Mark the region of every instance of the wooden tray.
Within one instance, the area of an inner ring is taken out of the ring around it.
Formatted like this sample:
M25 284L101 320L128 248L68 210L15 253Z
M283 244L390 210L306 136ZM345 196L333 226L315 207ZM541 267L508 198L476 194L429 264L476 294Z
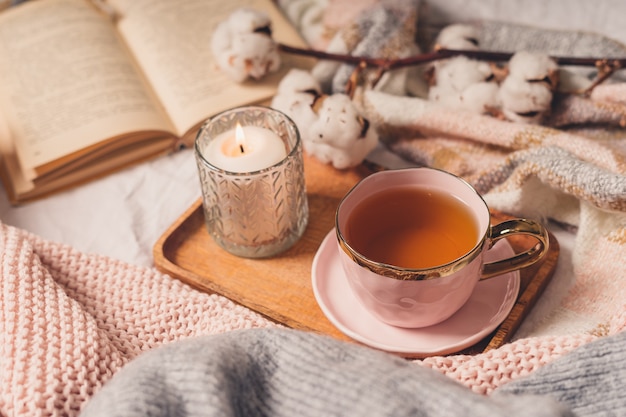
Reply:
M277 322L293 328L327 334L342 340L352 340L339 331L324 315L314 297L311 282L311 272L312 260L324 237L334 226L334 215L338 202L353 185L373 171L364 166L346 171L339 171L305 156L305 173L310 215L308 226L302 238L289 250L275 257L264 259L252 259L242 258L229 254L214 243L205 228L201 200L196 201L156 242L153 252L156 268L198 289L223 295ZM515 305L505 321L490 335L464 353L475 353L498 347L508 341L531 309L553 275L559 253L559 245L554 236L550 233L550 249L545 259L521 272L520 292ZM535 244L534 239L521 236L508 240L514 250L519 251ZM491 212L495 223L511 217L498 212Z

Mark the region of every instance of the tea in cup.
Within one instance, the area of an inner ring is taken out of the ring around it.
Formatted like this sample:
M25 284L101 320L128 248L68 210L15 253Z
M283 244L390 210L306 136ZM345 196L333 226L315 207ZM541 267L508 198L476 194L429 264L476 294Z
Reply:
M446 320L466 303L480 280L491 278L532 265L541 259L547 253L549 242L547 230L540 223L526 219L512 219L491 227L489 208L478 192L464 180L447 172L430 168L409 168L378 172L367 177L354 186L342 199L336 212L335 226L342 266L351 288L360 302L378 319L390 325L413 328L430 326ZM483 259L486 252L500 239L519 234L529 235L537 239L537 245L523 252L501 260L486 263Z

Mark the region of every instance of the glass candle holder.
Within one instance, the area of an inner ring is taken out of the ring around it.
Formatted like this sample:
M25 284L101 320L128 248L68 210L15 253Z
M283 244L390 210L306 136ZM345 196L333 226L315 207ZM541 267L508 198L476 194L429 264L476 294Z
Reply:
M309 212L305 185L301 138L296 125L288 116L271 108L259 106L246 106L225 111L209 119L201 126L195 141L195 153L202 192L204 217L208 233L218 245L234 255L250 258L270 257L288 249L302 236L307 225ZM239 136L240 131L243 136L241 143Z

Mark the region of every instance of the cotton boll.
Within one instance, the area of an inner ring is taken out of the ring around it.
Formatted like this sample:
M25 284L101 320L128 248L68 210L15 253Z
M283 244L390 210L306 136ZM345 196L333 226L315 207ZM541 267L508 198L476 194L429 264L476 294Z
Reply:
M354 155L346 151L325 143L309 143L307 153L314 156L316 159L325 164L330 164L337 169L347 169L357 165L367 156L367 153L360 157Z
M499 93L502 105L506 108L516 112L523 112L540 111L549 108L552 98L552 91L544 85L527 81L514 77L507 77L501 86Z
M301 130L310 125L316 116L312 108L312 105L317 98L317 94L307 93L295 93L289 94L276 95L269 106L284 113L292 119Z
M227 19L220 22L215 29L211 41L211 46L213 54L217 56L224 52L228 52L232 50L232 40L236 35L245 34L252 34L259 30L264 30L270 27L271 22L267 14L254 10L246 8L239 8L232 13Z
M313 141L310 139L311 127L319 118L314 109L315 104L319 99L323 100L324 96L318 96L317 94L303 93L293 93L285 93L276 95L272 100L271 107L284 113L291 118L299 129L304 150L306 153L313 155L315 149Z
M543 84L530 82L516 77L509 76L505 79L500 88L498 96L502 111L506 118L513 121L532 123L540 123L546 111L550 109L553 96L552 91Z
M496 83L490 81L493 77L491 66L485 62L473 60L463 56L459 56L446 60L438 67L435 74L435 84L430 87L428 94L429 99L449 108L468 110L479 114L487 112L489 108L497 107L497 93L498 87Z
M292 118L298 126L306 126L310 125L312 117L315 117L312 106L316 99L322 94L319 84L308 71L297 69L291 69L282 79L277 88L277 92L272 101L271 106L272 107L283 112Z
M241 34L234 37L233 44L233 50L239 53L231 56L233 67L243 70L247 76L256 79L260 79L268 73L277 71L280 66L280 57L276 45L270 37L260 34Z
M360 136L362 127L358 121L359 116L350 98L344 94L337 93L332 95L325 96L316 102L315 109L318 119L316 123L311 127L311 140L314 142L322 142L331 144L335 147L345 148L351 144L355 138Z
M316 159L324 164L332 164L333 160L333 155L337 152L335 148L328 144L324 143L316 143L309 141L304 142L304 148L305 152L315 157Z
M470 85L478 82L482 82L489 79L493 75L490 65L485 62L473 60L463 56L459 56L444 60L437 69L435 75L435 84L441 88L456 92L461 92Z
M428 93L428 99L431 101L436 102L446 107L457 108L460 104L460 95L455 91L445 87L434 85L429 88Z
M231 55L223 54L216 57L216 62L221 71L225 73L230 79L236 82L240 83L246 80L248 76L244 66L239 62L237 62L236 55Z
M293 119L300 130L304 151L323 162L332 164L335 168L342 169L358 165L376 146L378 142L378 136L374 129L369 129L369 122L360 116L350 97L344 94L325 95L321 93L320 85L310 72L298 69L292 69L285 76L278 85L277 92L270 106L283 112Z
M497 108L499 103L498 98L498 92L499 88L497 84L492 82L479 82L471 85L466 88L461 92L453 92L433 86L429 91L429 99L447 108L458 110L463 110L478 114L485 114Z
M558 67L555 61L551 59L548 55L541 53L535 53L527 51L519 51L512 56L508 63L509 75L529 81L544 82L554 87L551 77L558 71Z
M446 49L469 50L478 50L478 30L473 26L465 24L453 24L445 27L440 31L433 46L433 50ZM439 69L448 63L451 59L442 59L429 64L426 66L425 75L429 78L436 77ZM432 80L428 83L432 84Z
M374 129L370 128L368 121L360 116L356 108L349 97L344 94L334 94L330 96L324 96L316 102L314 107L317 117L303 136L307 142L307 148L311 154L323 162L332 164L336 169L343 169L358 165L376 146L378 142L378 136Z
M309 72L299 69L291 69L282 79L277 88L277 93L273 98L270 106L275 109L281 111L290 117L298 127L300 131L304 151L311 154L310 143L307 136L310 127L318 117L313 108L316 102L322 95L318 81Z
M447 49L470 50L477 50L479 45L479 32L477 28L471 25L465 24L452 24L443 28L438 35L435 42L435 49L439 49L443 48Z
M248 78L260 79L268 73L279 69L281 61L276 43L272 40L269 17L264 13L250 9L242 8L236 10L224 21L217 25L211 40L211 49L219 68L235 81L241 82Z
M498 107L498 96L499 86L493 82L479 82L469 86L460 94L459 98L460 104L458 108L468 110L474 113L481 114L488 113L489 111Z
M277 88L277 94L298 93L308 91L315 91L319 94L321 94L321 88L319 83L310 72L300 69L291 69L281 80Z
M501 85L498 96L502 112L507 119L518 122L531 123L540 123L550 109L554 91L557 87L558 81L558 68L556 63L545 54L520 51L509 60L509 74Z
M305 100L300 100L291 103L287 112L285 112L295 123L299 130L304 151L308 154L313 155L315 150L314 144L310 139L311 126L318 120L318 116L315 112L312 106L314 103L309 103Z
M317 98L312 95L307 95L303 93L297 95L283 96L276 96L272 102L271 107L283 112L293 120L299 130L303 147L305 152L312 155L311 142L309 139L310 126L317 121L318 117L312 106Z
M233 11L227 20L232 33L251 33L260 29L269 27L271 25L271 21L268 15L264 12L248 8L242 7Z
M485 113L488 107L493 107L497 105L497 97L494 96L494 92L497 88L496 82L490 82L494 77L492 67L489 63L468 58L464 56L458 56L438 61L433 64L431 84L428 94L429 99L449 108L468 110L477 113ZM442 30L437 41L437 46L454 49L477 49L477 30L471 25L450 25Z

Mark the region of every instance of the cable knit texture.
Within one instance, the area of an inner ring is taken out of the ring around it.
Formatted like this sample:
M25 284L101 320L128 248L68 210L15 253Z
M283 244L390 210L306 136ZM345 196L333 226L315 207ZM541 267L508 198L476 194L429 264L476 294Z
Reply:
M136 267L100 256L83 254L65 245L52 243L15 228L3 224L0 228L1 274L0 279L0 411L7 416L76 415L84 403L95 391L127 362L142 352L165 343L191 336L221 333L235 329L272 326L269 321L223 297L202 293L152 269Z
M604 416L621 415L626 411L626 394L621 388L626 368L613 366L624 360L626 353L626 333L590 344L554 362L528 378L522 378L487 396L473 393L449 378L396 357L352 344L348 345L329 338L288 329L260 329L191 339L151 351L132 362L111 380L87 406L82 417L115 416L285 416L395 416L449 417L465 415L504 417L526 416L545 417L584 415Z

